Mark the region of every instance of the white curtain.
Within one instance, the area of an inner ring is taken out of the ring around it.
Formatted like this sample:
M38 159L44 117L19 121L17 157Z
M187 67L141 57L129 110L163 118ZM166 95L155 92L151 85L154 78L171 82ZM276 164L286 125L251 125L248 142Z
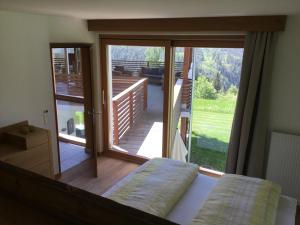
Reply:
M186 162L186 156L188 152L184 143L178 130L177 128L176 132L174 142L172 153L172 159L176 160L180 160L181 161Z

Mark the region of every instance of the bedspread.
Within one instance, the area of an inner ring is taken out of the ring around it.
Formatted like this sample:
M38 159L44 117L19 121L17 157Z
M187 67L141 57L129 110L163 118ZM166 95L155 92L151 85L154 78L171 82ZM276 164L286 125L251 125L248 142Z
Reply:
M197 215L193 220L192 225L274 225L276 217L277 208L281 190L281 188L277 185L265 180L236 175L223 175L220 179L217 185L212 191Z

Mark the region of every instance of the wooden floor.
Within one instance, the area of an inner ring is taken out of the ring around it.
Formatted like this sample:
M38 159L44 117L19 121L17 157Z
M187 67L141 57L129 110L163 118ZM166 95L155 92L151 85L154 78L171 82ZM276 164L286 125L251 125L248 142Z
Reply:
M120 150L131 154L145 157L149 158L160 157L162 156L162 143L163 121L163 93L162 89L160 85L156 85L148 84L148 105L147 109L143 114L141 118L138 123L125 134L120 140L118 147Z
M87 160L82 163L78 166L75 167L63 173L59 181L69 184L76 187L93 193L99 195L103 194L107 190L111 187L121 179L127 175L133 170L139 166L139 164L137 164L122 160L105 156L100 156L98 159L98 176L96 179L93 175L93 164L92 160Z

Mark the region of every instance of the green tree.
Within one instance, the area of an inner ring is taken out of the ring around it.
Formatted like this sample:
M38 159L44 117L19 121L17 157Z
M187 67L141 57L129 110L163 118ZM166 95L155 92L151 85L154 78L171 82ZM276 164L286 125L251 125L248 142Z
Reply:
M237 95L238 91L237 87L233 85L231 85L229 89L228 88L227 93L235 96Z
M215 89L218 93L220 92L222 88L221 79L221 74L218 72L214 75L213 80L213 85Z
M194 89L195 97L198 98L211 99L215 99L217 98L217 94L215 89L214 89L213 85L207 78L203 76L199 76L197 80L195 82L195 91Z
M158 47L150 47L146 49L145 53L145 57L146 61L148 61L151 63L149 64L154 64L154 65L161 61L163 54L162 56L163 52L163 49Z

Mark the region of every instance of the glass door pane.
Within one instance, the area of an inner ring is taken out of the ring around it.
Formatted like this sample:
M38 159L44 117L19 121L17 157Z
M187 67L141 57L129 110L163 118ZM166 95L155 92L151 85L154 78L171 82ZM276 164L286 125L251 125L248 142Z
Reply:
M85 131L84 110L84 104L71 102L69 101L58 100L56 101L57 107L57 112L58 126L59 136L65 139L67 139L75 141L82 143L86 143Z
M192 125L190 153L190 161L198 164L203 167L219 171L224 171L226 163L228 147L239 87L243 54L243 48L194 48L194 55L193 59L195 79L194 84L192 104L192 118L191 125Z
M165 51L163 47L135 46L108 45L109 58L108 63L108 73L110 84L110 108L111 112L110 125L111 129L110 140L112 148L124 152L134 155L150 158L162 156L163 119L164 80L165 58Z
M175 79L173 101L172 130L173 143L172 158L183 161L186 160L197 164L203 167L219 171L224 171L227 157L227 152L239 86L243 52L243 48L193 48L189 47L181 48L174 48L175 58L173 75ZM176 65L182 62L182 70L176 70ZM177 127L178 135L175 135L174 127Z
M93 152L92 127L92 119L91 114L92 110L91 93L91 81L89 51L89 47L84 47L82 48L52 48L53 75L54 79L56 107L58 138L59 143L60 163L60 167L62 172L78 164L91 157Z
M83 97L83 77L81 66L81 48L55 48L52 50L53 60L53 68L55 75L55 90L57 95L63 95Z

